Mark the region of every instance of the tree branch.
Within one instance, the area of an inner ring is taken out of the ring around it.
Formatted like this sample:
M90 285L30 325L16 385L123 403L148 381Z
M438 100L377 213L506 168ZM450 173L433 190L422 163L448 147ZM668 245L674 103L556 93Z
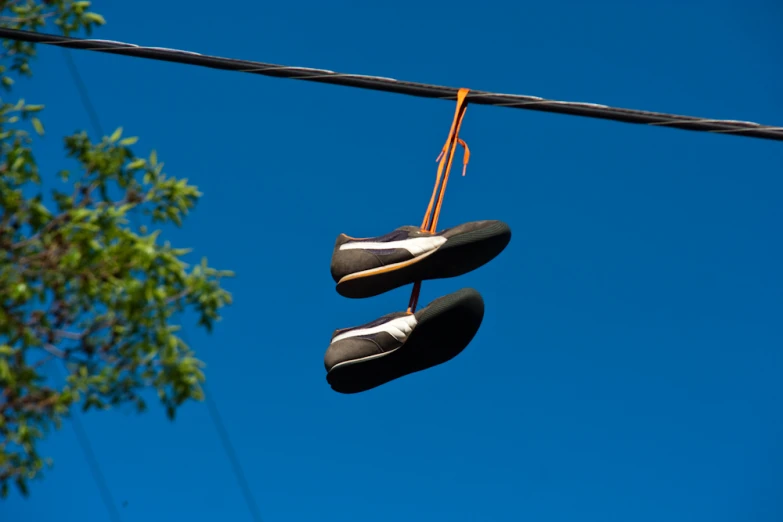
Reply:
M24 24L35 18L39 17L45 20L55 15L55 13L53 12L38 14L28 17L24 18L14 17L0 17L0 23Z
M57 225L68 218L69 212L66 211L52 218L47 225L34 235L11 246L11 250L17 250L37 240L44 234L52 230ZM83 190L84 198L79 203L73 207L74 209L86 207L90 204L91 200L89 197L91 192L100 185L98 182L94 182L85 189ZM72 197L74 201L79 194L80 189L77 185L74 190Z
M55 330L54 332L56 336L67 339L74 340L82 340L87 333L87 330L80 333L76 333L63 330Z
M35 369L39 368L43 366L55 358L55 356L50 354L49 356L36 362L36 363L31 366L31 368Z
M52 355L61 359L65 359L67 356L66 352L59 349L51 343L44 343L43 345L44 349Z
M191 293L191 289L187 288L176 295L168 297L165 301L167 305L180 300L181 299L187 296Z
M11 250L17 250L22 248L27 245L32 243L39 239L43 234L48 232L62 221L67 217L68 213L63 213L51 219L44 228L39 231L28 238L11 245Z

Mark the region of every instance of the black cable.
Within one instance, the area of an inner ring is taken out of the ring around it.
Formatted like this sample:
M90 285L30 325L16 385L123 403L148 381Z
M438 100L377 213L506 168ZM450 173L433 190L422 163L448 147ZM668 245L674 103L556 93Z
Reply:
M249 510L253 519L257 522L262 522L259 510L246 479L240 463L221 418L217 406L207 393L205 383L202 386L211 419L217 430L225 451L228 456ZM100 135L104 135L103 129L86 87L68 49L63 49L69 69L79 92L83 104L91 119L93 127ZM97 461L87 449L84 454L89 455L95 470L96 481L103 485L109 504L106 505L116 511L111 496L100 471ZM89 439L80 424L78 429L81 433L80 440L85 441L83 447L89 448ZM187 332L183 327L183 338L187 341Z
M112 494L92 447L89 437L76 411L71 411L70 419L79 444L84 455L103 502L113 522L121 522L121 518ZM98 132L102 134L101 126L84 84L68 50L63 48L69 68L82 98L82 101L92 120L93 125ZM55 365L63 380L67 380L60 365Z
M94 130L98 135L98 139L106 136L98 114L91 100L86 84L83 80L76 63L73 58L69 49L62 49L67 66L79 93L83 105L89 117ZM134 227L138 228L139 207L135 206L128 211Z
M89 438L81 422L79 415L73 410L70 416L71 423L77 438L94 479L97 485L104 504L113 522L121 522L121 518L117 507L97 459L92 448ZM65 376L61 368L55 364L55 366L63 379L65 380Z
M77 413L72 411L71 418L72 424L78 440L100 492L103 501L112 521L121 522L121 518L108 485L103 475L97 459L94 454L90 441Z
M63 49L63 53L65 60L78 91L85 109L95 130L101 137L105 135L97 113L92 103L86 86L79 72L75 62L68 49Z
M212 399L205 382L201 385L207 407L211 420L215 427L222 444L223 448L229 459L235 476L242 492L244 499L251 516L255 522L263 522L260 511L250 488L239 459L225 427L217 405ZM182 337L184 342L188 345L190 345L186 328L183 324L182 331ZM183 318L182 313L179 318Z
M224 426L218 409L206 387L206 383L202 383L205 400L211 419L217 430L225 451L228 456L248 508L254 521L257 522L262 522L262 520L259 509L245 476L241 465L227 432Z
M268 76L303 80L445 100L456 100L458 89L454 88L366 75L346 74L320 69L297 67L218 57L180 50L154 47L144 47L116 41L74 38L5 28L0 28L0 37L63 47L126 55L137 57ZM550 100L533 96L517 95L471 90L467 98L469 103L531 110L572 115L646 125L673 127L685 130L741 135L756 138L783 141L783 127L768 126L752 122L713 119L613 107L596 104Z

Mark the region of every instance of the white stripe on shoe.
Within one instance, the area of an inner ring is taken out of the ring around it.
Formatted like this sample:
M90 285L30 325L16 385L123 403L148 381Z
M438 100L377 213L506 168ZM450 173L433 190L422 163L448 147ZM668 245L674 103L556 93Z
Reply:
M408 250L412 255L416 256L436 249L448 240L441 236L433 236L429 237L420 237L397 241L385 242L352 242L346 243L340 246L340 250L349 250L353 249L370 250L385 250L398 248Z
M417 321L414 315L410 314L370 328L357 329L338 335L332 340L330 344L348 338L385 332L389 334L400 342L404 342L413 330L413 328L417 325Z

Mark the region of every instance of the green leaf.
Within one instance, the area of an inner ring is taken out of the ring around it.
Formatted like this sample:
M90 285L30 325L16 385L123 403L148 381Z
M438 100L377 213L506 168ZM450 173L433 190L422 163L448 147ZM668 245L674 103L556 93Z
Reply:
M12 299L18 299L24 297L29 287L24 283L18 283L12 288L11 295Z
M120 141L120 145L123 146L129 146L134 144L138 142L138 137L130 137L124 139Z
M23 109L27 112L38 112L44 109L45 105L26 105Z
M143 168L146 164L146 160L139 158L128 164L127 168L131 170Z
M25 497L27 497L29 493L29 489L28 488L27 483L20 475L15 481L15 483L17 487L21 494Z
M37 118L32 118L31 121L34 128L36 132L40 135L44 135L44 129L43 125L39 119Z
M104 25L106 22L104 18L104 17L99 14L93 12L89 12L84 14L85 19L90 21L99 25Z
M124 128L120 127L115 130L115 132L110 136L110 141L113 143L120 139L121 136Z
M10 367L7 360L4 358L0 360L0 380L6 382L10 380L11 372Z

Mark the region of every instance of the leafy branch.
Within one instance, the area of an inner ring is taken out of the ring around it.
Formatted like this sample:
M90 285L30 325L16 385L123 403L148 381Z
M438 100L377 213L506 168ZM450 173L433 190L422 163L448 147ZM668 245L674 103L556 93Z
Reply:
M234 274L209 267L205 259L193 267L182 260L190 251L161 240L162 230L129 225L129 213L136 212L154 226L181 225L201 197L200 191L185 180L166 175L155 151L142 158L133 149L139 138L124 136L121 128L96 142L83 131L64 137L64 160L75 166L59 173L61 186L44 195L41 189L41 174L33 151L34 137L44 135L43 106L27 104L23 98L12 102L0 98L0 389L0 494L7 495L11 483L27 495L29 480L39 477L45 465L52 463L38 453L38 443L78 405L83 410L104 410L129 404L139 411L146 410L145 391L155 390L170 419L182 403L202 399L203 364L179 336L173 316L189 308L198 316L198 325L211 332L222 308L231 303L231 295L221 287L222 279ZM54 24L62 33L88 32L105 22L101 16L88 10L90 2L65 0L17 0L0 2L0 25L34 31ZM16 77L31 77L35 45L4 39L0 56L0 84L11 94ZM51 361L65 366L68 375L64 383L56 384L42 372Z

